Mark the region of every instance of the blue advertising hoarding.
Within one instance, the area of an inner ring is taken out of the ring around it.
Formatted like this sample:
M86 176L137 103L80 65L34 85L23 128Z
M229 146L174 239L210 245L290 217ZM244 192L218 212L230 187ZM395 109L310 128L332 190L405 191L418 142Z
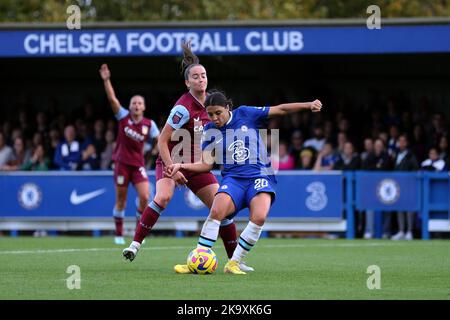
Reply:
M55 172L44 174L36 174L16 173L0 175L0 200L2 204L0 208L0 218L92 218L111 217L115 199L113 180L111 172L92 173L85 175ZM276 201L269 214L269 218L305 218L314 220L319 219L341 219L343 210L342 177L341 173L319 175L315 174L300 174L292 172L278 175L277 194ZM172 200L164 212L163 217L171 218L206 217L209 211L187 188L178 188L175 192ZM134 216L136 208L137 199L135 190L130 186L126 210L126 216ZM155 178L154 172L149 172L151 191L153 198ZM249 210L245 209L236 217L247 219Z
M8 57L95 56L146 56L179 55L181 51L181 43L189 39L192 43L192 49L199 55L241 55L284 54L367 54L390 53L417 53L450 52L450 25L421 25L383 26L379 29L370 30L363 23L362 26L286 27L182 28L120 29L42 30L11 30L0 31L0 57Z
M421 208L421 176L419 172L414 173L408 172L377 172L357 171L355 174L355 204L357 209L362 210L371 210L392 211L396 210L407 211L419 211Z

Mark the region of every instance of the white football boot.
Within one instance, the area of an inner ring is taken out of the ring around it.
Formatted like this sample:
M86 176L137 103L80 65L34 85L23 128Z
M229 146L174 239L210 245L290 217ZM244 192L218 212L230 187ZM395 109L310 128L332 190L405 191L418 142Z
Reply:
M123 251L123 256L126 260L130 260L131 263L135 258L139 250L140 246L139 242L133 241L127 249L126 247Z

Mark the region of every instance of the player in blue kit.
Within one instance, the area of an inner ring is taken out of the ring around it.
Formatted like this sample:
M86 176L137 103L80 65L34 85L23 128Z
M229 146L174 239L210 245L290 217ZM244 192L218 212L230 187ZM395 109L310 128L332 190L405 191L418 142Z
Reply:
M221 219L230 218L242 209L248 207L250 211L249 223L241 234L236 248L232 257L224 267L224 272L234 274L246 274L239 267L240 262L252 248L259 238L270 208L275 199L275 190L276 180L259 129L264 128L268 118L285 115L303 110L310 110L314 112L320 112L323 104L318 100L311 102L282 104L271 107L256 107L242 106L231 112L232 105L230 100L221 92L215 92L207 96L204 104L211 122L205 126L202 139L202 158L200 163L177 163L168 167L165 174L170 177L181 169L193 172L209 172L215 163L223 164L222 179L219 189L215 197L210 213L203 226L197 247L204 247L211 248L217 240Z

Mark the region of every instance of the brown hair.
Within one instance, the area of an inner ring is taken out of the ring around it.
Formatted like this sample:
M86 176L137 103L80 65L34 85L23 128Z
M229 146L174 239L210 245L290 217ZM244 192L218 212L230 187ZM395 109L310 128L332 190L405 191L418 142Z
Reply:
M183 56L181 67L182 73L184 73L184 77L187 81L189 77L189 72L192 67L201 65L200 62L199 58L192 52L190 42L192 41L189 41L182 44Z

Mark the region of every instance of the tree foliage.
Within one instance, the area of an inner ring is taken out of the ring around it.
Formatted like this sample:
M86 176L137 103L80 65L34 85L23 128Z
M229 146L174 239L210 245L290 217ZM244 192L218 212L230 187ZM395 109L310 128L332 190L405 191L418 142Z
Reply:
M368 16L366 10L369 5L375 4L380 7L382 17L450 17L450 0L303 0L152 0L53 0L0 0L0 22L64 22L67 18L66 8L73 4L80 6L82 14L82 21L177 21L192 20L196 21L211 20L243 20L252 19L256 20L277 19L313 19L336 18L364 18Z

